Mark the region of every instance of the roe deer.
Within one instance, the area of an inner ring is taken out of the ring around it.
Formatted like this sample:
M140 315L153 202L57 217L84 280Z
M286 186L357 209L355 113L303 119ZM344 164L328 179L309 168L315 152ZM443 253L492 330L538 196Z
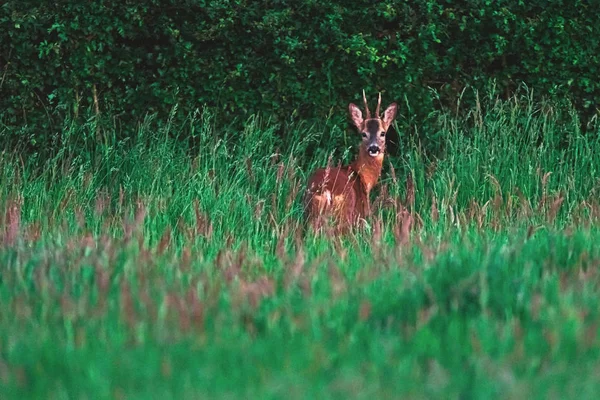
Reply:
M305 208L309 222L315 227L319 225L325 215L329 215L343 228L355 225L359 221L370 214L370 204L369 193L380 177L383 163L385 147L385 137L388 129L395 117L397 110L397 103L391 103L380 118L381 93L379 97L375 115L371 116L363 89L363 99L366 115L364 119L359 107L352 103L349 104L349 111L352 120L362 138L357 159L348 166L320 168L316 170L308 180L308 186L305 197Z

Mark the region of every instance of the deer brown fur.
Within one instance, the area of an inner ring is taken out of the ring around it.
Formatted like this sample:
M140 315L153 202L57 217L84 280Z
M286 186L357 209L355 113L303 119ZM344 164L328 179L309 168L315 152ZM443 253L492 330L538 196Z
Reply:
M363 100L366 114L364 118L359 108L354 103L349 103L349 110L352 121L362 138L357 159L348 166L319 168L309 177L305 199L305 208L309 221L314 225L319 226L324 217L333 217L335 223L340 224L343 228L355 225L370 214L370 191L378 181L382 170L385 147L385 138L387 131L395 117L397 109L397 104L393 103L388 106L381 117L380 115L381 95L379 95L376 111L373 117L369 111L365 95L363 90Z

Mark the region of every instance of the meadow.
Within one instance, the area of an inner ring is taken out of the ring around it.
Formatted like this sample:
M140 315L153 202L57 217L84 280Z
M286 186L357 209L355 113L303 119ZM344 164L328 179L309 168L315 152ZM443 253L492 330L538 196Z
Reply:
M362 229L340 237L326 229L318 235L304 229L301 195L308 175L316 166L352 160L360 137L344 127L301 124L288 127L282 138L276 125L257 116L249 119L241 130L225 126L209 112L197 112L181 125L167 121L157 128L149 118L128 141L117 142L111 129L103 127L99 141L97 121L64 124L61 150L42 160L20 155L12 149L0 150L0 393L1 399L234 399L458 398L463 399L593 399L599 391L600 241L599 217L600 126L592 125L585 135L573 110L523 94L504 101L488 95L466 113L441 112L433 116L433 131L399 132L398 153L387 158L384 174L373 197L374 213ZM443 144L435 155L424 151L423 136ZM193 136L197 150L183 146L180 135ZM332 138L343 138L344 147L332 148Z

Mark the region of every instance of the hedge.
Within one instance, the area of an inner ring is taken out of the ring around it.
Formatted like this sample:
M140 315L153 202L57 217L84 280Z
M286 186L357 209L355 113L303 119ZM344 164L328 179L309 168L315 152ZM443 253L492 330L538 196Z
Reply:
M175 105L184 113L206 105L217 109L223 118L243 117L257 112L279 121L322 120L331 115L335 122L344 122L348 101L359 101L363 88L373 99L380 90L385 102L398 101L401 105L399 124L417 126L423 117L440 105L451 104L465 86L482 87L493 79L502 92L508 94L522 81L540 93L568 97L583 114L592 115L600 98L598 77L600 13L586 1L508 0L387 0L383 1L299 0L248 1L244 0L137 0L76 0L48 2L22 0L5 2L0 9L0 119L5 126L35 126L37 143L45 143L44 135L55 130L65 118L85 118L90 113L109 114L112 121L136 122L149 113L167 114Z

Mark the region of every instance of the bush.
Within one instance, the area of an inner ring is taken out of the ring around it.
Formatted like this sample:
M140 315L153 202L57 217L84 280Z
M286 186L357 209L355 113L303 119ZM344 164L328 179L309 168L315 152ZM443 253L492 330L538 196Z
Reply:
M347 102L359 101L362 88L374 99L377 91L383 92L384 102L398 101L402 107L398 123L402 129L420 125L426 115L441 105L451 106L465 86L482 87L493 79L501 93L510 94L521 81L536 88L537 93L569 97L583 114L592 115L600 97L600 87L597 78L600 51L597 36L600 17L583 1L559 1L457 0L387 0L379 2L328 0L287 0L258 2L243 0L192 1L156 0L92 2L77 0L52 2L8 1L0 9L0 108L4 125L29 126L19 138L38 145L50 145L65 117L76 119L110 113L110 123L123 124L122 135L131 134L136 123L149 113L169 113L176 104L184 113L206 105L218 109L223 118L241 117L260 112L282 122L300 119L346 121Z

